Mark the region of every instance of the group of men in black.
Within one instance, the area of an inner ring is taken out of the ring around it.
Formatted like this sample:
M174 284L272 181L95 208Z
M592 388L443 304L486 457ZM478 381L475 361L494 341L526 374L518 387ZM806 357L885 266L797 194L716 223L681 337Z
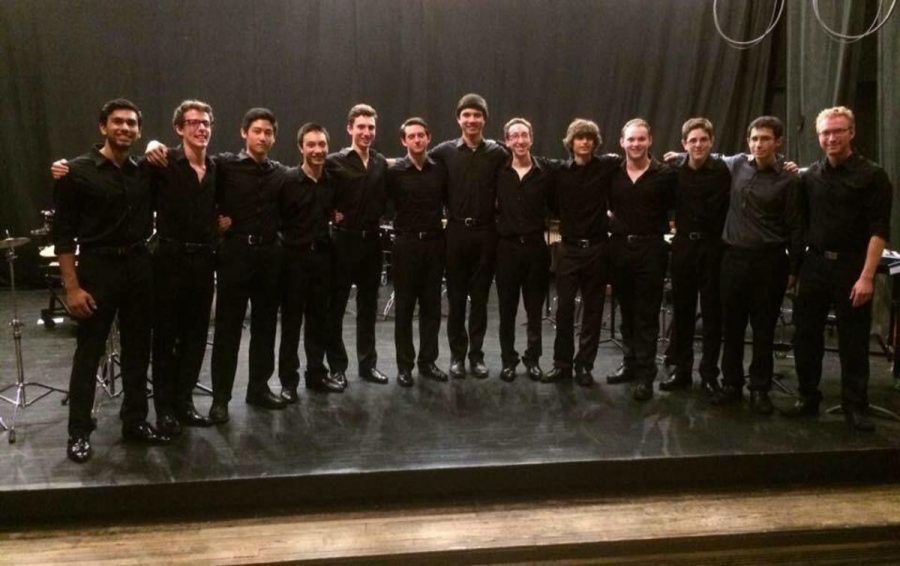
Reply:
M683 154L667 154L667 164L651 157L652 127L640 117L625 123L619 140L625 157L599 154L600 128L591 120L574 119L562 140L571 157L565 162L532 155L533 126L524 118L505 123L503 144L482 137L489 110L483 96L467 93L455 109L462 135L430 149L430 129L422 118L408 118L398 131L407 155L390 161L374 149L377 115L373 107L358 103L347 116L351 146L329 155L329 133L317 123L305 123L296 133L301 165L288 168L267 158L279 127L272 112L261 107L247 111L240 130L246 146L238 153L206 154L214 123L211 107L192 99L177 106L172 123L182 143L173 149L152 141L141 160L129 155L141 129L141 111L131 102L118 98L103 106L98 120L104 143L70 162L54 163L56 216L54 238L69 310L79 323L70 387L68 458L80 463L90 459L94 378L112 324L118 316L124 396L121 414L126 441L163 445L187 427L226 423L246 310L251 305L247 404L275 410L298 401L300 329L306 358L305 386L316 391L341 392L349 385L342 324L353 285L356 289L356 341L359 377L378 384L390 381L377 367L375 324L382 265L381 225L390 200L394 205L392 267L396 306L395 337L398 384L413 386L413 374L438 381L489 374L483 349L490 287L496 278L500 319L501 380L514 381L520 361L533 381L590 384L609 284L622 311L623 364L607 383L634 382L632 396L641 402L653 397L660 309L670 254L674 317L671 358L675 369L658 387L667 391L691 387L698 295L703 337L699 372L703 392L713 404L733 403L742 400L744 338L748 320L753 330L753 358L749 371L750 406L756 413L771 414L774 331L784 293L800 275L794 315L800 398L782 413L791 416L818 415L824 323L833 305L839 326L843 410L850 425L863 431L874 428L866 416L872 281L888 236L891 186L882 169L852 151L855 121L849 108L824 109L815 122L824 157L799 175L779 154L784 129L777 117L757 117L746 130L750 153L724 157L712 154L713 126L705 118L691 118L682 127ZM560 240L555 272L557 307L552 369L540 367L543 306L550 279L549 217L558 218ZM204 354L214 288L216 293L215 328L211 366L213 401L208 417L196 412L192 399ZM449 306L447 325L451 362L447 374L436 365L444 278ZM152 349L156 427L147 423L146 381ZM514 347L520 297L527 317L526 348L521 357ZM282 331L278 354L279 394L271 390L279 309ZM413 346L413 314L419 305L419 352ZM575 348L576 303L580 295L583 314Z

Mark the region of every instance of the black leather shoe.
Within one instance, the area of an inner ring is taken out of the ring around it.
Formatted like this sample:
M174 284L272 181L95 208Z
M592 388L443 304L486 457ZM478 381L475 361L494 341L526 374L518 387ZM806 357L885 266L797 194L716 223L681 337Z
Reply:
M470 369L474 377L480 379L484 379L489 376L489 372L486 366L483 361L479 360L475 361L470 361Z
M441 382L445 382L448 381L448 377L446 373L439 368L433 363L422 365L418 367L419 376Z
M843 410L845 420L849 427L862 432L871 432L875 430L875 425L866 414L857 410L849 410L845 408Z
M282 387L280 394L281 399L282 399L288 404L296 404L299 400L298 392L296 387Z
M466 374L465 363L461 360L452 360L449 369L449 376L455 379L460 379L465 378Z
M731 385L727 385L722 386L721 390L717 396L711 400L711 403L715 405L723 405L737 403L742 400L742 389Z
M646 401L652 399L654 393L653 390L653 383L648 383L642 382L635 385L632 391L632 396L634 400L639 401Z
M632 381L636 378L633 373L622 364L614 373L607 376L606 380L608 384L619 384L628 382Z
M92 448L90 442L90 438L88 434L75 434L69 437L67 444L67 457L72 461L78 463L84 463L90 459L92 455Z
M798 417L811 417L818 416L819 412L819 402L806 397L801 397L790 407L779 411L783 416L791 418Z
M562 368L554 366L552 369L544 374L541 380L542 383L555 383L573 379L572 378L572 372L571 368Z
M594 378L589 370L581 366L576 366L575 369L574 379L577 384L583 387L591 387L594 383Z
M399 370L397 377L397 383L404 387L411 387L414 383L412 375L411 370Z
M335 380L335 376L325 374L318 376L305 375L305 387L311 390L325 392L330 392L339 393L344 391L344 388L339 381Z
M209 418L212 424L223 424L229 422L229 413L227 405L214 403L209 410Z
M499 376L501 380L507 382L511 382L515 380L516 376L516 366L505 366L501 371Z
M659 386L659 390L668 392L678 390L687 390L691 388L692 384L692 377L689 375L679 375L677 372L660 382Z
M182 434L182 424L172 415L165 414L157 419L156 428L160 434L171 438L179 436Z
M337 371L332 373L328 377L332 382L336 383L340 387L342 391L347 388L348 382L344 371ZM324 382L324 379L320 379L319 382Z
M195 408L192 405L190 408L178 414L177 417L179 421L183 426L194 427L208 427L214 424L210 418L204 416L197 412Z
M150 445L164 445L169 443L171 439L167 436L162 434L153 427L148 422L141 422L134 424L124 425L122 429L122 436L125 441L134 443Z
M363 380L379 384L387 384L389 381L388 377L377 369L373 367L369 370L361 371L359 375Z
M279 396L277 396L267 389L252 393L248 392L246 398L246 403L249 405L268 410L280 410L285 408L288 403Z
M702 380L701 383L700 388L704 395L709 401L715 398L720 394L721 388L717 380Z
M529 378L533 381L541 381L544 374L542 370L539 366L537 362L531 362L523 359L523 363L526 369L526 372Z
M764 391L751 391L750 403L751 410L757 414L766 415L771 415L774 411L774 407L769 397L768 392Z

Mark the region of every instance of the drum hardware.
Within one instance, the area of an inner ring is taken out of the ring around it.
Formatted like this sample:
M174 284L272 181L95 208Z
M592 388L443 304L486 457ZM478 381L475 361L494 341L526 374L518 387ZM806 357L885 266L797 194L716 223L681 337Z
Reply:
M16 258L15 249L28 243L31 239L22 237L12 238L6 230L6 238L0 241L0 249L5 250L9 270L13 311L13 317L10 325L13 331L16 365L16 381L0 389L0 399L14 406L12 417L8 425L0 418L0 429L8 431L8 443L16 443L16 423L19 409L25 409L46 396L54 392L58 392L66 395L62 402L66 403L68 391L40 383L25 380L24 374L21 345L21 329L23 325L18 316L14 263ZM36 388L42 392L29 400L27 393L29 388ZM12 389L16 393L9 397L2 394Z

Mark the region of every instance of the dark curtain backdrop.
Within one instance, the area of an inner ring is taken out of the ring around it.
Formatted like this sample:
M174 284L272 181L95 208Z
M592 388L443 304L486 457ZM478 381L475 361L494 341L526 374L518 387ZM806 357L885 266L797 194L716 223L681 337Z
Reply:
M900 241L900 192L900 24L896 20L900 17L895 13L894 20L884 28L878 39L878 131L879 159L894 184L894 204L892 212L892 247L897 248Z
M294 135L299 124L310 119L322 122L332 131L332 149L347 145L343 116L354 102L369 102L380 111L378 149L391 156L402 153L395 129L410 114L429 119L436 141L457 135L453 109L460 95L473 90L486 96L490 105L489 134L497 138L506 118L527 116L535 124L536 153L561 157L564 128L573 117L595 118L604 132L606 151L618 151L618 130L629 117L643 116L654 125L656 153L678 147L680 123L692 115L705 114L718 126L718 151L740 151L746 122L764 110L772 50L770 39L748 51L733 50L718 38L713 25L711 0L489 0L312 0L70 1L6 0L0 3L0 98L2 102L0 227L20 236L39 224L38 211L51 205L50 161L80 154L97 139L96 111L107 98L128 96L145 110L144 141L156 138L172 143L171 111L184 97L208 100L216 111L213 151L239 150L239 119L250 106L267 106L276 112L281 130L272 156L284 162L297 162ZM758 34L771 14L772 0L722 2L721 20L731 36L745 38ZM20 270L36 279L36 249L23 250Z

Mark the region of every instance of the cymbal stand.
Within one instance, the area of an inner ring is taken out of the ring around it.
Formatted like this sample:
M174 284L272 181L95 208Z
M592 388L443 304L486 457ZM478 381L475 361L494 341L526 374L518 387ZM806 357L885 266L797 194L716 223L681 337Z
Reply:
M67 396L69 391L37 382L26 381L24 374L21 345L21 330L23 323L18 317L14 262L17 257L13 247L7 247L6 256L10 275L11 293L13 308L13 318L10 324L13 330L16 365L16 381L0 389L0 400L4 401L13 405L13 413L8 425L0 419L0 427L8 432L8 443L13 444L16 440L16 425L19 409L25 409L49 394L57 392ZM41 392L31 399L27 397L28 388L36 388ZM3 394L12 389L15 395L9 396ZM62 402L67 402L65 397Z

